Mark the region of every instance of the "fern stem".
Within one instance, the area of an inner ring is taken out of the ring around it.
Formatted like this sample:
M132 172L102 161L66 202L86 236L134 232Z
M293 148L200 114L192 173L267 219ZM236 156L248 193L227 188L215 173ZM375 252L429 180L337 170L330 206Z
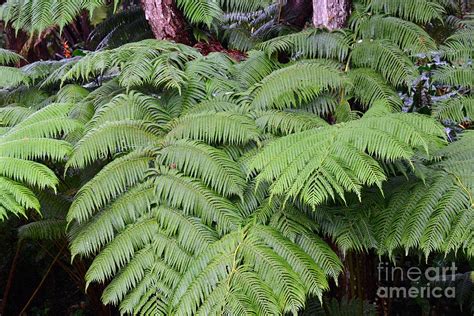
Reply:
M16 269L18 259L23 242L19 241L17 245L17 248L12 263L8 277L8 278L4 291L3 296L0 307L0 315L4 315L5 310L8 296L11 288L14 276Z
M23 308L19 314L22 315L24 314L31 303L40 289L43 284L44 283L56 262L59 258L65 248L67 244L68 243L65 243L60 250L48 268L42 279Z

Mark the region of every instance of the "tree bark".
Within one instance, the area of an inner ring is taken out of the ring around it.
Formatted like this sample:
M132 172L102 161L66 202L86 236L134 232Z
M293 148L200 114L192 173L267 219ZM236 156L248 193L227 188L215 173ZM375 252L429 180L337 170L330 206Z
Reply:
M287 24L294 26L298 28L303 28L307 21L308 23L311 19L313 11L312 0L287 0L286 5L282 8L282 12L280 17L282 21L283 21Z
M173 0L141 0L142 6L145 13L145 16L149 23L156 39L164 39L186 44L190 44L190 38L187 29L187 24L182 14L177 7Z
M333 30L338 29L344 27L349 14L350 8L350 0L313 0L313 23L315 27L326 28L329 30Z

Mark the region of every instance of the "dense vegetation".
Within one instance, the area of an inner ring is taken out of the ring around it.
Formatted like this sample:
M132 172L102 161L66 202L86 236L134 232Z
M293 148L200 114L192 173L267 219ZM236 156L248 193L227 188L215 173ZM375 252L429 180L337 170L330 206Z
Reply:
M17 53L0 48L0 176L0 219L9 224L15 216L22 218L18 233L23 242L39 242L59 257L71 255L71 265L65 268L83 290L105 283L101 302L118 306L120 313L151 315L272 315L322 312L318 303L325 298L346 296L372 302L361 271L354 270L354 259L374 263L378 257L397 262L401 258L419 258L434 265L435 258L456 258L457 262L469 262L474 254L474 133L470 129L474 115L473 22L450 0L391 1L387 0L355 0L346 28L332 31L306 26L303 30L279 21L279 4L250 1L178 1L177 5L193 30L192 41L203 41L194 47L165 40L148 39L152 34L141 11L135 5L122 9L94 29L89 44L98 50L77 49L74 57L28 63ZM38 36L53 26L67 27L83 9L103 8L102 1L6 1L1 16L14 28ZM472 287L468 285L458 308L472 312ZM345 301L347 310L373 312L374 306ZM328 302L325 312L333 315L340 305ZM220 52L201 49L218 41Z

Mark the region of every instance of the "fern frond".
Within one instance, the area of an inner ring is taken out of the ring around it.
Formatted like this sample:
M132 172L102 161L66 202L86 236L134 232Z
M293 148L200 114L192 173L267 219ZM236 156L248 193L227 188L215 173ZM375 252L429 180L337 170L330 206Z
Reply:
M336 59L342 62L346 59L350 48L350 41L347 35L341 31L342 32L327 32L316 29L311 29L296 33L274 38L265 42L261 43L258 47L266 52L270 55L280 52L287 52L296 57L315 58L321 58Z
M9 50L4 49L0 48L0 65L15 64L19 62L24 58L20 55L16 53Z
M0 107L0 125L5 126L12 126L17 124L29 116L34 113L34 110L24 107L18 106L8 106L4 107Z
M451 120L455 122L472 121L474 120L474 97L461 97L457 98L449 99L439 102L433 107L433 111L432 116L440 120Z
M224 152L206 144L194 141L182 140L166 142L163 147L159 152L158 160L160 164L174 167L186 174L193 177L200 178L208 185L219 193L225 196L237 195L242 197L245 184L245 179L238 165Z
M18 231L19 237L23 239L42 240L57 240L62 238L65 236L66 228L66 221L63 219L43 219L38 221L37 221L21 226Z
M77 255L89 256L95 253L114 238L117 231L121 231L128 224L132 223L137 220L140 216L150 212L150 208L153 197L153 187L150 181L136 185L120 196L111 203L82 224L73 226L69 233L72 239L70 248L73 258ZM74 207L78 207L77 203Z
M376 185L380 187L386 177L379 164L365 152L386 160L409 159L415 153L411 148L421 147L427 150L436 137L443 137L443 129L430 119L419 116L396 113L384 117L383 122L377 117L368 117L339 126L332 126L293 134L272 142L259 153L250 164L250 170L254 173L259 172L257 176L258 182L268 182L272 183L270 188L272 195L285 195L289 198L299 198L313 206L324 202L330 198L335 199L336 195L343 199L345 191L356 192L359 196L362 185ZM423 131L418 130L422 126Z
M463 67L454 67L446 66L438 69L433 72L433 80L436 82L449 85L456 86L464 86L470 88L474 86L474 73L472 65L467 65Z
M84 222L97 211L106 205L112 200L142 180L152 158L146 151L137 151L116 159L103 168L98 174L78 191L69 211L67 218L68 222L75 220L80 223Z
M264 77L268 76L271 72L279 68L279 65L265 54L264 52L258 51L250 51L246 60L235 65L235 73L238 81L246 88L261 81Z
M0 157L14 157L27 160L48 160L60 162L72 152L72 146L68 143L64 141L44 138L29 138L25 139L22 139L4 142L0 140Z
M362 40L355 44L355 46L351 54L351 62L357 67L369 67L381 73L385 79L392 83L395 86L410 85L411 83L417 75L417 71L412 61L396 45L389 41L385 40Z
M446 40L441 48L444 55L449 61L453 62L457 62L462 64L467 62L474 57L474 51L473 47L474 43L474 32L472 28L462 29L459 30L449 37Z
M312 116L307 112L285 111L269 110L256 113L256 123L263 131L278 135L286 135L328 125L326 121L316 116Z
M244 144L256 139L260 133L253 120L248 117L238 113L228 112L219 112L209 111L204 113L194 114L190 114L179 118L169 124L170 130L167 135L167 139L178 139L187 138L195 140L201 140L211 144L214 143L237 144Z
M388 39L397 44L402 50L411 52L412 54L429 53L436 50L437 46L435 42L428 33L415 23L394 17L387 17L378 15L369 18L358 25L357 33L359 33L363 40L378 39Z
M108 103L98 108L96 112L88 124L88 129L95 127L99 127L106 122L125 120L125 119L134 120L140 120L162 124L166 123L171 119L169 114L167 112L160 104L157 99L135 91L132 91L126 94L121 94L116 96Z
M275 71L266 77L259 83L255 85L251 93L252 97L252 101L251 105L256 109L263 109L276 108L281 109L289 107L294 107L302 103L308 102L325 90L338 90L345 82L335 63L327 62L324 60L299 62L284 68Z
M73 153L67 163L67 167L71 167L82 168L99 159L103 159L112 154L124 152L159 143L161 139L148 123L142 121L124 120L119 121L106 122L98 127L90 130L74 147Z
M398 95L395 90L386 83L382 76L373 70L369 69L360 68L358 69L353 69L348 72L348 76L353 84L353 88L352 92L358 101L362 103L365 107L369 107L378 101L382 100L390 104L394 109L400 109L402 105L401 99Z
M414 247L420 247L426 255L434 251L446 252L463 247L469 247L466 239L457 240L455 246L448 245L454 235L458 237L472 229L474 219L471 214L469 222L465 216L472 212L469 200L463 190L458 189L452 177L442 173L429 180L428 186L423 183L419 182L411 186L402 185L399 190L391 199L388 208L379 212L375 223L376 235L380 243L379 253L385 252L392 253L395 248L402 247L407 250ZM462 232L458 231L459 227L455 223L462 218L464 226Z
M33 209L39 212L40 204L38 200L33 191L32 191L18 182L12 180L4 177L0 177L0 190L4 193L6 193L14 197L17 202L26 209Z
M177 6L183 11L185 16L191 23L196 24L202 23L207 25L209 27L212 23L214 19L220 19L223 13L220 7L216 1L198 0L177 0Z
M25 183L30 186L42 189L50 188L55 189L55 187L58 183L58 180L54 172L49 169L45 166L39 163L33 161L29 161L17 158L5 157L0 157L1 168L0 169L0 175L10 178L16 181Z
M240 226L242 219L236 207L226 199L218 195L213 191L204 185L204 183L193 178L183 176L175 171L161 168L155 171L157 175L155 179L155 191L157 198L165 201L173 207L182 209L185 214L192 214L200 217L205 224L210 225L214 222L219 232L227 232Z
M2 66L0 66L0 72L2 75L0 78L0 87L14 87L19 85L20 84L28 84L28 78L27 76L21 69L17 68Z
M413 1L395 0L375 0L371 1L367 1L369 10L374 13L383 13L398 16L406 20L425 24L436 19L442 21L442 16L445 12L444 7L434 1L426 0Z

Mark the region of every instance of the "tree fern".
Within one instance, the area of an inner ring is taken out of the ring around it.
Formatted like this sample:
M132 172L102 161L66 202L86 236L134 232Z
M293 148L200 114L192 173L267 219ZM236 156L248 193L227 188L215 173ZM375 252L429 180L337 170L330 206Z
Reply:
M0 65L4 65L14 63L18 63L22 58L20 55L14 52L4 49L0 49Z
M275 71L266 77L256 86L252 92L252 106L257 109L296 107L301 103L308 102L325 90L337 90L344 84L344 80L337 68L337 64L322 60L321 62L315 61L300 62L295 64Z
M385 40L363 40L356 44L352 52L351 61L356 67L369 67L380 72L386 80L397 86L410 84L416 75L416 69L408 57L396 45L389 41Z
M342 61L345 59L349 51L350 45L348 38L343 32L336 32L330 33L319 30L309 29L309 30L288 35L281 36L262 43L259 47L271 55L278 52L287 52L296 57L302 56L308 58L333 58Z
M280 139L272 143L256 156L250 165L251 170L259 173L257 179L272 182L271 187L272 194L284 194L289 198L299 198L313 206L324 202L330 198L334 199L338 196L344 200L344 191L354 192L360 195L361 185L380 185L386 178L378 163L365 153L365 151L380 158L389 160L408 159L413 155L412 146L428 149L430 143L433 139L430 134L437 130L433 136L442 137L442 131L433 121L420 117L416 117L417 123L406 121L409 117L405 117L400 114L392 114L392 120L386 115L384 125L378 123L378 116L370 117L337 127L335 126L298 133ZM426 136L421 134L414 127L419 124L424 125L423 129ZM342 146L343 142L347 142L347 146ZM357 174L350 171L357 170ZM386 124L389 119L392 123ZM411 125L411 129L405 129Z
M66 25L73 21L75 17L79 15L82 10L88 10L91 12L96 8L106 3L103 1L76 1L53 0L43 1L31 1L25 2L17 0L8 0L3 6L2 15L2 19L11 24L16 30L27 29L32 33L40 33L50 27L58 26L62 29ZM115 5L119 2L115 0Z
M464 65L466 66L454 67L446 66L436 70L433 75L433 80L436 82L450 85L459 86L464 86L469 88L474 85L474 77L471 65Z
M52 138L60 136L56 131L67 132L77 127L76 123L72 121L62 121L58 118L54 118L55 112L58 116L65 115L57 113L58 105L52 104L39 111L31 113L22 111L22 115L13 121L2 118L2 124L7 124L8 128L0 137L0 158L1 162L0 175L0 187L1 195L4 200L0 217L5 218L8 212L25 215L28 209L40 211L40 203L31 189L44 190L48 188L55 190L59 181L55 173L40 161L62 162L71 152L72 148L67 142ZM35 128L40 125L46 126L48 131ZM17 108L10 107L10 111ZM3 115L10 112L2 112Z
M412 52L413 54L426 53L436 50L437 46L435 42L426 31L415 23L407 21L394 17L377 15L369 18L358 25L357 31L363 40L378 39L389 39L399 45L401 49Z
M426 0L416 1L417 2L398 0L393 1L381 0L375 0L373 1L364 1L368 3L368 9L372 12L379 13L377 12L398 16L407 20L419 23L426 23L435 20L442 20L442 14L445 12L443 7L435 1Z
M395 90L387 84L381 75L370 69L360 68L351 70L348 74L348 76L351 80L353 82L354 88L352 92L356 98L365 106L368 107L379 101L383 101L388 103L395 108L401 108L401 101Z
M61 237L66 227L73 257L88 257L91 263L86 276L87 285L96 282L107 284L101 301L119 306L121 313L152 315L236 314L301 314L308 299L320 298L329 287L329 278L337 279L343 265L326 240L331 239L342 252L375 250L382 254L392 254L400 248L421 250L425 253L460 251L472 256L472 133L464 132L460 140L447 145L443 126L427 115L399 112L403 105L398 93L410 92L418 73L414 60L417 54L434 52L438 45L419 24L434 22L444 16L442 1L395 2L365 1L357 6L352 29L333 32L309 29L299 33L284 33L276 18L278 4L258 12L268 2L250 1L183 1L178 2L189 22L199 24L236 23L235 28L245 28L254 49L239 63L222 53L200 54L196 49L164 41L146 40L92 53L67 61L41 62L11 71L24 76L6 83L9 90L0 92L0 161L0 218L9 213L26 214L27 210L40 208L38 189L54 191L59 181L54 172L66 170L61 176L78 184L68 194L68 217L48 216L21 229L24 237ZM434 84L452 84L470 88L470 66L458 61L468 56L469 41L463 31L455 33L441 49L452 64L434 71ZM27 3L13 26L37 24L36 31L55 21L71 20L77 10L94 8L100 2L75 4L50 1L40 8L38 2ZM464 96L432 105L434 118L461 121L472 116L468 91L463 87ZM281 31L284 35L256 44ZM56 10L57 16L47 17L48 10ZM232 32L232 28L226 24L219 30Z
M434 108L433 116L441 120L446 120L448 119L457 122L470 121L474 121L474 101L473 97L460 97L446 100L441 102L438 102Z

